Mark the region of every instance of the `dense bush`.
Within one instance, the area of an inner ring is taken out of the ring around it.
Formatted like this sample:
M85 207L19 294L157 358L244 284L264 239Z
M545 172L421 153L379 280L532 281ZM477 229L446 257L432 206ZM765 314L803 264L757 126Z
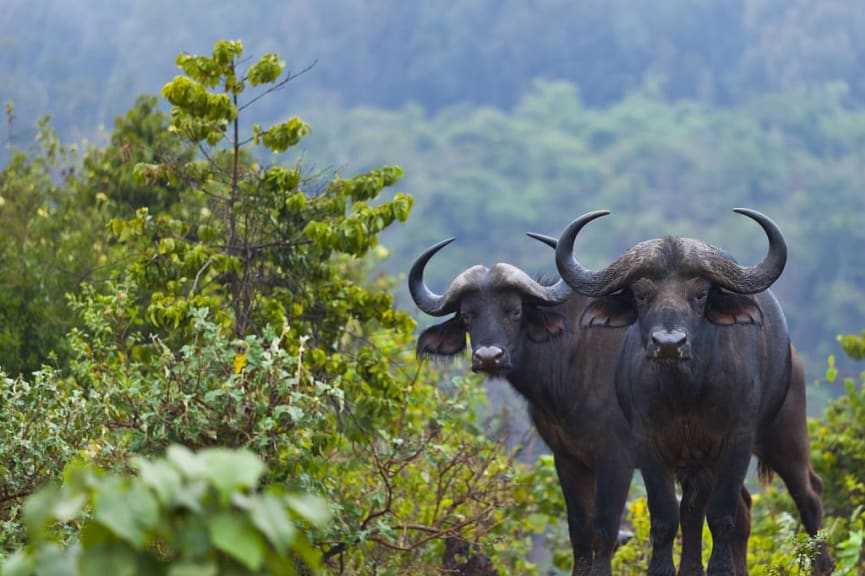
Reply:
M210 448L195 454L182 446L170 446L164 458L153 460L132 458L137 475L102 474L100 470L80 465L67 466L62 487L46 487L28 499L23 512L29 544L6 560L2 572L6 576L96 574L100 573L169 575L264 574L291 575L304 572L303 566L317 567L320 561L306 536L311 527L325 525L328 515L326 502L304 495L288 494L275 485L261 490L258 486L266 467L251 451ZM72 543L66 546L58 537L64 530L73 532Z

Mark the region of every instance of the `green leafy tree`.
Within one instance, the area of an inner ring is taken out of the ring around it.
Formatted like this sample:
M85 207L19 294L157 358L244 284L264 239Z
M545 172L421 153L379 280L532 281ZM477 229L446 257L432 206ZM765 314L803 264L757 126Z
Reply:
M297 117L265 128L246 120L251 105L293 80L277 56L268 54L252 64L243 58L241 43L219 41L210 56L180 55L177 62L183 73L162 88L172 107L168 125L156 131L159 115L145 113L146 99L116 129L126 136L101 154L94 150L88 175L108 188L116 176L123 185L107 225L109 256L100 277L81 284L68 298L75 322L65 341L70 351L68 373L46 372L39 391L27 393L38 380L8 379L7 385L22 401L7 407L16 440L6 448L11 455L27 454L33 463L39 452L57 446L29 480L10 487L11 505L7 511L7 550L20 541L20 498L43 479L57 477L66 461L80 460L127 473L136 455L157 456L174 443L196 450L215 446L252 449L267 464L266 482L281 489L322 495L333 517L326 527L311 529L309 536L325 571L332 573L407 574L438 566L460 567L477 554L505 572L531 573L538 568L527 559L534 540L562 515L563 506L551 461L528 468L486 432L483 391L477 379L446 381L450 378L413 358L413 319L393 306L393 280L376 274L387 251L376 239L381 230L407 217L413 200L399 192L384 201L380 196L403 175L398 167L375 168L355 176L305 174L301 165L280 155L291 152L310 127ZM136 182L127 180L122 146L144 132L151 137L132 147L142 155L132 169ZM27 427L26 415L43 393L54 396L38 427ZM119 148L123 175L112 175L111 160ZM187 156L188 146L201 153Z

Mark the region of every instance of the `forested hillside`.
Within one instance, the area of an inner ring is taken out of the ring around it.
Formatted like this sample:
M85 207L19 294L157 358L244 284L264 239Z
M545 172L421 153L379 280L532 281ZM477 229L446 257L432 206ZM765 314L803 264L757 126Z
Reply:
M791 261L778 287L812 377L820 374L837 334L857 331L865 322L861 225L865 184L861 166L865 64L858 24L865 22L865 6L852 0L777 2L772 0L640 2L612 0L579 3L547 1L529 9L521 3L474 0L443 9L433 2L406 3L389 0L260 3L255 11L239 4L124 2L93 3L87 12L70 1L12 2L3 4L10 23L1 34L0 97L15 102L15 119L6 138L20 145L32 138L35 117L49 113L61 138L101 140L97 127L109 128L140 92L154 92L170 76L175 52L207 50L216 37L243 37L256 54L276 50L286 57L289 72L301 75L254 111L253 121L279 121L289 108L317 126L305 143L307 164L321 170L357 171L394 161L407 169L404 190L414 195L420 216L403 232L384 237L394 256L385 266L391 274L405 270L411 258L429 243L454 234L460 239L446 269L430 271L438 279L470 264L507 258L538 272L550 270L551 259L521 235L531 230L554 234L572 217L588 209L607 208L616 212L592 243L599 262L634 241L669 233L699 234L747 262L761 254L760 236L730 214L738 205L759 208L776 219L791 240Z

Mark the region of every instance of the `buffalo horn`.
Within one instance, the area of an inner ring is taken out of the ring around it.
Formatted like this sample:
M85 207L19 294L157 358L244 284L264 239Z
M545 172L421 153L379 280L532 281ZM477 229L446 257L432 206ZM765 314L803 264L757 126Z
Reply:
M596 272L583 267L573 255L573 249L576 238L581 229L589 222L595 219L609 214L608 210L599 210L586 213L573 221L564 229L558 240L556 251L556 264L559 272L564 281L575 291L584 295L595 297L610 294L622 288L627 281L627 266L630 259L630 253L628 253L602 270Z
M710 262L712 280L730 291L742 294L754 294L768 289L780 276L784 269L787 257L787 249L785 240L778 226L767 216L755 210L744 208L737 208L733 211L742 214L756 221L763 229L767 235L769 244L768 253L761 263L752 267L742 266L727 258L719 258L714 262Z
M452 237L435 244L427 249L415 260L410 269L408 280L410 295L420 310L432 316L443 316L455 310L454 303L448 302L448 293L440 295L432 291L425 283L423 277L425 267L429 260L440 250L456 239Z

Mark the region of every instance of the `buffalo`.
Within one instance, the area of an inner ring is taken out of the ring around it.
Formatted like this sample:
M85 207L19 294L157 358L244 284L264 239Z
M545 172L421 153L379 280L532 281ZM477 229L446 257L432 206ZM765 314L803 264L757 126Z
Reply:
M490 268L474 265L458 275L444 294L433 293L423 279L426 263L453 238L428 247L414 262L409 273L409 292L420 310L435 317L453 315L447 320L424 330L418 337L417 355L446 358L461 354L466 348L466 335L471 340L471 370L496 378L504 378L526 400L531 420L553 455L565 502L574 563L573 574L610 575L610 561L617 542L618 529L635 465L634 443L628 424L616 400L612 377L625 329L612 322L605 330L585 330L579 321L594 300L575 293L562 281L543 284L511 264L499 263ZM743 489L740 510L738 558L742 565L750 526L749 495ZM555 239L531 235L554 247Z
M813 536L822 526L822 483L810 464L805 405L805 384L801 364L791 343L782 309L769 289L785 268L787 250L783 235L773 220L754 210L735 209L761 225L769 240L768 256L756 267L741 266L720 250L700 240L669 237L638 243L601 271L591 271L580 264L573 253L574 240L585 225L608 211L590 212L576 219L563 230L556 251L556 263L563 280L580 294L596 298L581 315L581 326L586 330L611 324L628 326L618 356L614 379L616 396L636 438L639 467L645 481L649 503L653 547L649 575L674 575L673 542L678 526L674 481L707 486L706 498L695 498L690 504L699 513L699 522L683 522L683 552L679 574L704 574L699 551L702 520L706 517L714 540L707 572L719 575L743 573L735 564L737 501L753 453L758 457L763 477L776 471L786 484L808 533ZM814 574L830 574L834 565L824 546L814 566Z

